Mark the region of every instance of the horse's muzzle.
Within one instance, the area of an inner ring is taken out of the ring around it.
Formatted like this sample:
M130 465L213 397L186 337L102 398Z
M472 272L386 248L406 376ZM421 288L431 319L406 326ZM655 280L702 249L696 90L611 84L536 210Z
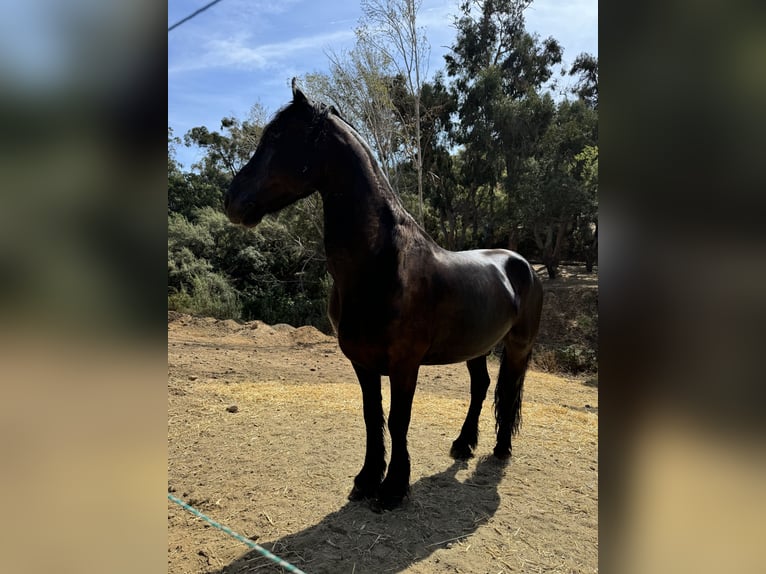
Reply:
M227 193L224 199L224 211L231 222L235 224L240 224L248 227L252 227L258 224L262 219L265 214L260 208L259 210L252 201L243 202L233 201Z
M236 202L232 202L230 194L227 192L224 196L224 211L227 216L231 222L237 224L242 222L241 210L235 209L233 208Z

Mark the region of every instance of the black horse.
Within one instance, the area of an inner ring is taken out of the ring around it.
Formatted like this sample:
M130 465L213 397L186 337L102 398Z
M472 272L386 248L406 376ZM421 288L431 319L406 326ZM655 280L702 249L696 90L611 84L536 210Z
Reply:
M225 209L232 222L255 227L265 214L275 212L316 191L323 197L326 262L334 282L329 303L329 315L337 334L340 348L352 364L361 385L367 438L365 459L349 496L351 500L373 499L373 509L397 507L409 492L410 462L406 440L420 364L467 363L471 381L471 402L461 431L451 448L453 458L470 458L478 440L478 420L490 381L485 357L501 340L504 346L495 394L497 442L493 454L502 459L511 456L511 436L519 429L524 378L539 325L542 303L542 285L526 259L511 251L499 249L452 252L440 248L404 209L362 137L330 106L311 103L293 81L293 99L266 127L254 156L234 178L225 198ZM389 376L391 397L388 424L391 437L391 460L386 474L381 376Z

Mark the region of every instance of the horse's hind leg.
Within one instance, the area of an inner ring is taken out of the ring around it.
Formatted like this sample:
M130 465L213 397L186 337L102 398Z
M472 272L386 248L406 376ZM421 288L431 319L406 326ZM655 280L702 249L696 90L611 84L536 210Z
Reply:
M383 436L384 428L384 417L382 407L381 384L381 375L354 366L362 390L363 398L363 410L366 429L366 451L364 464L361 470L354 480L354 486L348 497L351 500L360 500L370 498L374 498L377 494L386 469L384 440Z
M483 404L490 382L486 361L486 356L482 356L467 361L471 384L471 399L467 415L459 435L452 445L450 455L456 459L466 459L471 458L478 441L478 423Z

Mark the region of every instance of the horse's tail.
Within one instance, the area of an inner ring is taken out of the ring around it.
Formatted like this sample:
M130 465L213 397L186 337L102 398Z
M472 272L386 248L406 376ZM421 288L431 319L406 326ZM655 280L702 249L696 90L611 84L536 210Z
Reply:
M496 430L499 442L505 433L508 437L518 434L522 421L522 403L524 382L529 361L531 356L531 351L516 365L512 364L509 358L507 350L504 348L502 352L497 384L495 389L494 408L496 423Z
M495 449L496 456L503 458L511 454L511 436L518 434L522 421L521 409L524 381L532 353L532 348L538 332L542 307L543 291L541 282L529 264L522 259L510 259L508 267L509 277L516 287L520 313L517 322L505 338L496 388L494 407L496 420L497 442Z

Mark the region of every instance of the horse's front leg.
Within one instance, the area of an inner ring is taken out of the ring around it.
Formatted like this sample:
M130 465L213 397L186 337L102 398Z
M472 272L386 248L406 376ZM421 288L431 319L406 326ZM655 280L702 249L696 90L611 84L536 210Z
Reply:
M411 416L411 411L418 373L418 366L413 368L393 370L390 375L391 395L391 403L388 424L391 437L391 457L388 472L382 484L377 498L372 508L377 511L395 508L401 504L405 496L409 494L410 460L407 448L407 434Z
M351 500L361 500L376 497L386 469L384 439L383 435L384 419L382 407L381 384L381 376L358 366L353 365L362 389L363 399L363 410L366 429L366 453L363 467L354 480L354 485L348 497Z

